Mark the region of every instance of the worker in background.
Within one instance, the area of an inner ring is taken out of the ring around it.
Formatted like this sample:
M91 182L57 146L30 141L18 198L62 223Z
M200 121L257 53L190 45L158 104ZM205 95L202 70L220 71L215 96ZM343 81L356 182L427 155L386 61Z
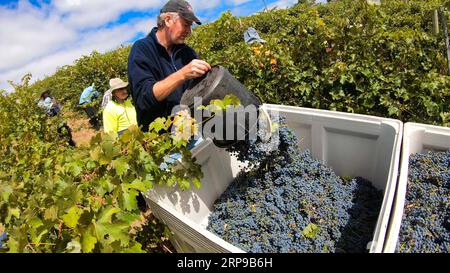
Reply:
M200 25L200 21L194 13L190 4L183 0L170 0L163 6L157 19L157 27L153 28L148 36L135 42L131 49L128 61L128 74L131 90L131 94L136 107L138 123L144 132L148 131L150 123L157 118L170 116L174 106L179 105L182 95L192 82L191 80L205 75L212 67L206 62L198 59L197 53L190 47L185 44L185 40L191 33L191 27L194 22Z
M54 98L51 96L49 91L43 91L38 102L38 106L45 110L46 114L50 116L55 116L61 111L61 107L59 102Z
M129 98L129 95L127 90L128 82L125 82L119 78L114 78L109 81L112 98L107 104L103 112L103 126L105 133L115 134L120 135L132 125L137 125L136 111L134 106Z
M57 116L61 111L61 105L58 100L57 100L53 97L50 95L50 91L43 91L37 104L37 105L44 110L47 115L51 117ZM60 138L66 138L69 145L75 147L76 145L74 141L72 136L72 132L71 128L67 125L68 124L64 122L58 125L57 131Z
M101 95L100 94L95 88L94 82L92 85L84 89L81 95L79 100L79 104L83 109L85 111L89 118L89 122L92 126L94 129L99 130L101 126L99 118L97 112L96 108L92 105L93 100L99 97Z
M111 89L109 89L104 93L101 106L103 109L107 106L108 102L112 99L112 93Z
M247 44L251 44L256 43L265 44L266 42L265 40L260 37L258 33L253 27L249 27L244 34L244 40Z

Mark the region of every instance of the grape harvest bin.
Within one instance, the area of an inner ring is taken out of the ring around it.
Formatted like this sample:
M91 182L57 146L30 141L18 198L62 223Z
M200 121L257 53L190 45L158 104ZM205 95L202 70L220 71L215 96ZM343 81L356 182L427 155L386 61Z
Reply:
M313 157L323 162L326 166L330 167L340 176L362 177L372 182L374 186L384 192L384 196L372 240L368 245L369 252L382 252L392 204L396 187L403 127L403 123L397 120L354 114L287 106L264 104L265 109L286 116L288 125L297 134L301 149L309 149ZM225 190L239 172L241 164L225 150L215 147L211 140L207 139L191 151L197 162L202 165L204 175L201 188L183 191L165 186L156 186L145 194L146 201L157 218L167 225L175 235L170 239L178 252L232 252L237 253L243 251L206 230L207 222L215 201Z
M402 219L406 195L408 179L409 157L414 154L429 151L447 151L450 147L450 128L414 123L406 123L404 126L404 130L403 143L401 157L400 173L390 220L386 237L386 240L383 252L388 253L394 253L397 245Z

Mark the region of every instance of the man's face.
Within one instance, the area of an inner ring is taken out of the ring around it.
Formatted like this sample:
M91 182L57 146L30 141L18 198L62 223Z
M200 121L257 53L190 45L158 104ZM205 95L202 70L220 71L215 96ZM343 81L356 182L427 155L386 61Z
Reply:
M172 18L172 23L168 28L169 35L171 44L184 44L187 37L191 34L192 30L191 28L192 26L192 22L188 21L180 16L174 22Z

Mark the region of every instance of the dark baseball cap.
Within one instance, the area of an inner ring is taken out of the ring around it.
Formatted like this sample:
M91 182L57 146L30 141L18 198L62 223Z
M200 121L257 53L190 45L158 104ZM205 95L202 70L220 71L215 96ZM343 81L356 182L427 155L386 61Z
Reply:
M172 12L176 12L180 14L183 18L189 21L197 23L198 25L202 25L200 21L194 13L192 7L187 1L181 0L169 0L163 7L160 12L161 13Z

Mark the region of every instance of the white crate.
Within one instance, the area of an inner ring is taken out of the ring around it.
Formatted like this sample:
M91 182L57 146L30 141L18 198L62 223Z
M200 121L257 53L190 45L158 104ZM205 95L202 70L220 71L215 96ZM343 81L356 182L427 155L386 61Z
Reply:
M429 151L447 151L450 147L450 128L414 123L406 123L404 127L404 132L400 170L400 174L395 196L394 203L383 252L388 253L394 253L397 245L403 214L407 188L408 179L409 157L414 154Z
M288 125L298 135L301 149L309 149L314 157L333 169L339 176L360 176L372 182L375 187L384 191L384 197L374 233L373 240L368 246L370 252L378 252L382 251L397 180L403 125L401 121L376 117L304 108L265 104L266 109L286 116ZM164 186L152 189L146 195L147 202L154 212L156 217L166 224L176 235L171 239L178 252L242 252L243 251L206 230L208 216L212 211L214 203L226 189L240 170L238 160L228 154L225 150L215 147L210 140L206 140L192 151L193 155L202 166L203 176L201 189L195 189L184 191Z

